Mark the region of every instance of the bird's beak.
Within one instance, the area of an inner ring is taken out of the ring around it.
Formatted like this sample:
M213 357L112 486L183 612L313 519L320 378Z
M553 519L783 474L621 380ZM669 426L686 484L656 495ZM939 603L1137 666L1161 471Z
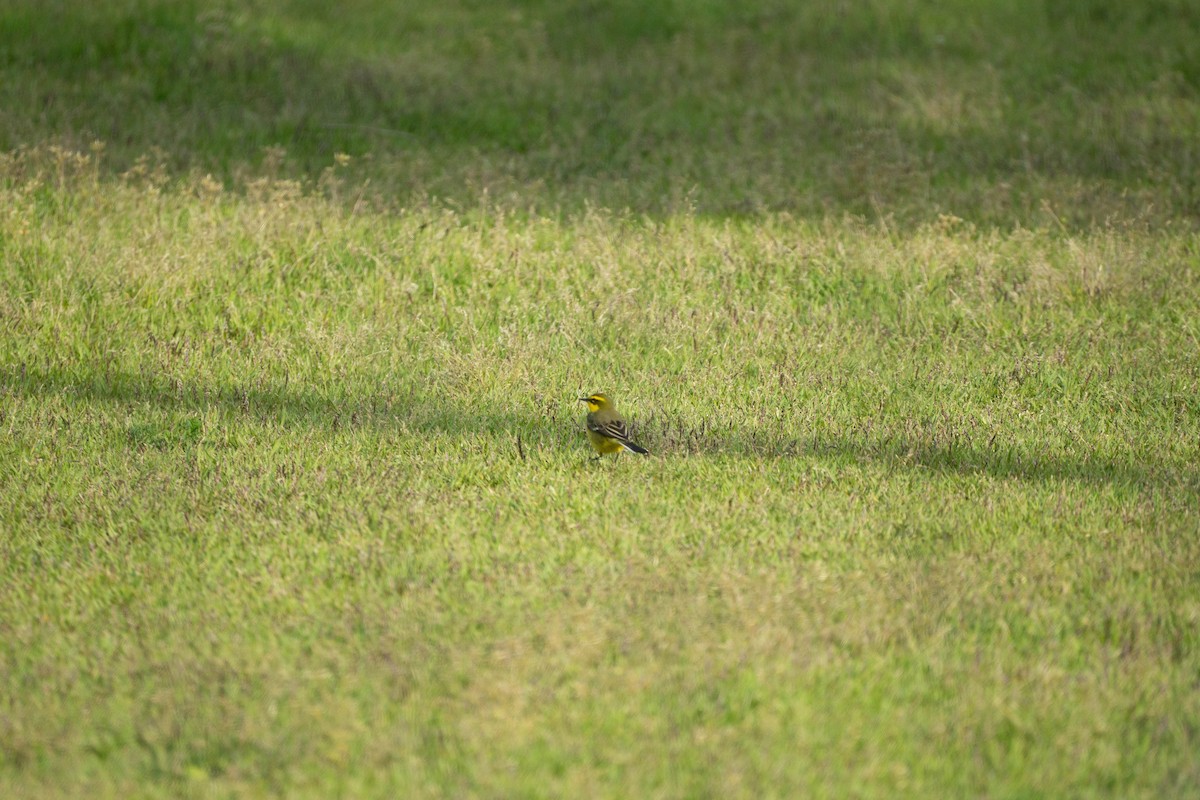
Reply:
M587 397L583 398L579 398L578 400L581 402L588 402L590 398L585 398Z

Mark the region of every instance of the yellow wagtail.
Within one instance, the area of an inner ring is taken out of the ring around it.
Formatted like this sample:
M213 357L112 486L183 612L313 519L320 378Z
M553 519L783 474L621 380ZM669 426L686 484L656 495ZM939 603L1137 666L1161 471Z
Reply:
M617 453L624 449L641 454L647 454L647 450L630 440L628 427L625 421L617 411L615 405L605 394L597 393L578 399L587 404L588 410L586 425L588 437L592 446L598 453L596 459L607 453Z

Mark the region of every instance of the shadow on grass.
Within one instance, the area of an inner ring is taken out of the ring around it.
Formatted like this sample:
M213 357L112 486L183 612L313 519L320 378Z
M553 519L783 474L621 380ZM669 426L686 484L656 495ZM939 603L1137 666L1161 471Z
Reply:
M141 404L186 414L216 408L228 414L268 426L321 428L330 432L359 428L459 435L472 433L524 438L525 444L556 442L574 448L580 445L579 430L545 414L511 412L495 413L478 407L464 408L416 391L389 395L331 397L311 387L268 386L258 387L197 385L159 376L114 372L77 374L10 367L0 371L0 396L9 393L40 397L57 396L133 406ZM905 437L789 437L757 430L672 430L651 423L642 427L638 438L658 456L724 455L753 460L800 458L823 462L879 463L898 470L924 470L934 473L968 475L984 474L995 478L1044 482L1077 481L1134 490L1146 488L1200 494L1200 471L1195 466L1162 462L1138 463L1085 454L1078 458L1053 457L1008 445L999 434L986 443L945 440L916 441Z
M416 389L362 397L352 393L323 392L312 386L257 384L201 384L154 373L135 374L109 369L48 370L23 367L0 368L0 397L9 392L34 397L57 397L133 407L147 405L157 410L186 414L217 410L251 422L278 429L292 427L317 428L331 432L347 429L405 430L410 433L440 431L453 434L484 432L523 434L527 439L558 434L549 418L511 412L497 413L479 409L464 410Z
M1150 488L1200 494L1200 470L1194 465L1161 461L1139 462L1086 453L1077 457L1049 456L1022 446L1013 446L999 433L988 441L964 441L952 436L917 439L907 436L848 435L791 437L764 429L690 430L684 427L664 429L653 425L644 430L644 444L661 454L713 454L760 460L800 458L829 463L882 464L896 470L920 470L938 474L986 475L994 478L1044 482L1075 481L1126 489Z
M872 460L893 465L927 470L934 473L985 474L995 478L1028 481L1076 481L1097 484L1110 484L1116 488L1135 489L1152 488L1192 492L1200 490L1200 472L1192 468L1162 463L1125 463L1092 455L1067 459L1011 447L997 439L989 443L934 443L910 441L901 437L892 439L874 439L858 442L814 438L798 441L790 448L820 458L849 458L855 460Z
M618 207L648 213L686 209L719 215L782 209L801 214L934 215L942 210L1014 224L1042 213L1041 202L1061 200L1057 221L1082 222L1119 206L1119 188L1156 181L1161 203L1187 213L1200 212L1200 184L1187 181L1200 154L1186 99L1173 119L1137 106L1149 87L1160 87L1164 103L1200 89L1200 70L1188 56L1200 16L1175 10L1124 12L1119 3L1032 3L1026 15L1001 2L968 15L896 2L857 5L680 3L356 4L352 13L319 4L260 3L250 15L186 0L131 0L109 4L23 0L0 14L1 105L36 110L0 121L0 151L57 140L84 149L95 138L108 144L107 168L121 173L146 152L161 151L169 169L210 171L234 183L242 165L259 165L268 146L286 147L289 168L315 180L339 152L372 158L360 168L390 198L440 197L467 205L511 194L542 208ZM1059 182L1076 183L1057 199L1044 194ZM1088 192L1084 185L1117 183L1109 192Z

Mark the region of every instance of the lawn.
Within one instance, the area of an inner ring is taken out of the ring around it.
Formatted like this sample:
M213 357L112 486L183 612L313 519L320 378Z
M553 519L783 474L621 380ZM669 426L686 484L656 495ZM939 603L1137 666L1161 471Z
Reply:
M0 10L0 582L0 797L1194 797L1200 788L1200 15L1191 2L874 2L346 3L18 0ZM651 454L590 461L579 396L612 394Z

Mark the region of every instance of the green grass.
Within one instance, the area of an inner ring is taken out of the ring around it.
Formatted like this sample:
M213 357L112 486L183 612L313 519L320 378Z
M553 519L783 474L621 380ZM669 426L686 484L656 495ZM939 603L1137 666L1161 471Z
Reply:
M942 0L928 3L663 0L653 2L387 3L371 0L340 3L268 0L253 3L123 0L98 5L69 0L12 0L0 19L0 106L23 110L0 119L0 150L43 143L49 135L77 150L103 140L112 170L122 171L155 148L175 170L198 169L235 186L259 169L265 148L284 147L289 171L316 176L340 151L357 157L356 174L387 196L408 203L434 197L473 207L483 193L511 208L549 213L602 207L648 213L857 215L929 222L943 212L992 226L1063 224L1086 227L1118 217L1164 220L1200 214L1200 14L1191 0L1128 3L1121 0Z
M106 5L19 2L0 11L0 107L29 110L0 116L0 797L446 796L719 797L1193 797L1200 780L1200 247L1196 174L1200 21L1190 3L893 3L426 4L259 2L251 6L140 1ZM601 389L615 396L653 456L590 463L578 396Z

